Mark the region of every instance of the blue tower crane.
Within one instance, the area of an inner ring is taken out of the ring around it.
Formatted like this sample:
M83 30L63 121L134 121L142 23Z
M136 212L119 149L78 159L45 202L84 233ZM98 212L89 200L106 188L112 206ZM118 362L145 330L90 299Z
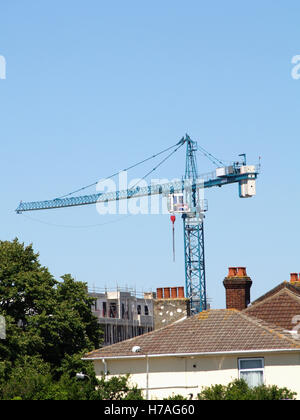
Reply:
M184 236L185 264L186 288L186 292L190 299L192 312L201 312L207 309L206 283L205 264L204 231L203 212L205 209L199 202L199 198L197 194L197 189L192 188L191 205L195 210L194 214L186 213L182 215L183 220ZM197 144L187 136L186 139L187 144L186 161L186 165L185 180L192 180L192 185L196 185L198 178L197 162L196 159Z
M143 179L154 171L180 148L186 144L186 167L184 180L142 187L136 186L130 189L115 192L99 193L88 195L72 196L76 193L97 183L88 186L60 198L45 201L27 202L21 202L16 210L18 214L25 212L63 208L109 202L155 195L162 195L168 198L169 211L172 215L180 214L183 220L184 238L186 295L190 300L192 313L202 312L207 309L206 279L205 268L204 225L204 216L207 209L207 202L200 196L205 188L218 187L235 183L239 184L239 194L241 198L250 198L256 194L256 182L259 172L259 165L247 165L245 154L239 155L244 157L243 162L235 162L228 167L200 146L187 135L175 145L132 166L128 170L156 157L172 149L174 150L149 173ZM215 171L209 174L203 175L198 174L196 154L198 149L218 167Z

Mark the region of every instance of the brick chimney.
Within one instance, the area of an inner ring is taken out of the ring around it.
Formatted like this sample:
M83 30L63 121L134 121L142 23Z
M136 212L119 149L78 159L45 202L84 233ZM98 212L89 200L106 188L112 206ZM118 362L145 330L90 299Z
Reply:
M154 328L158 329L185 318L190 316L190 299L185 298L185 294L184 287L173 287L171 288L161 288L157 289L157 297L154 301Z
M225 278L223 283L226 290L226 309L235 309L241 311L247 308L250 303L250 291L252 284L251 278L247 276L247 272L245 267L230 267L229 270L228 276Z

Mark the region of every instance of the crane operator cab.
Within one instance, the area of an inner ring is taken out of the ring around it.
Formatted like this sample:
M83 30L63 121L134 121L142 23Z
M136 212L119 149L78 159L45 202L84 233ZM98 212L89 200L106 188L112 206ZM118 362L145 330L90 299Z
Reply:
M197 207L194 207L193 202L191 190L187 189L180 193L175 193L168 195L168 210L170 214L175 215L177 214L182 215L188 220L190 224L198 224L202 222L204 218L204 212L207 211L207 200L200 200L199 194L200 196L199 189L197 192L197 203L198 203Z
M176 193L168 196L168 209L169 213L174 214L181 214L188 213L190 212L190 208L188 204L187 205L185 201L184 194L182 193Z

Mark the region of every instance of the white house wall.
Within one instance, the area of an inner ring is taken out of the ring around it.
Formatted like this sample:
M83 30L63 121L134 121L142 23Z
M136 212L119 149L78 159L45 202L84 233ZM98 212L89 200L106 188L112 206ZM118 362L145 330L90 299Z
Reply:
M177 357L149 358L149 374L148 381L150 399L162 399L177 394L188 396L192 393L195 398L203 387L218 384L226 385L233 380L239 378L238 365L239 356L227 356L192 357ZM270 354L261 354L257 353L250 356L241 355L240 358L257 357L263 357L265 365L264 378L266 385L276 385L280 387L286 387L298 393L298 399L300 399L300 353ZM147 362L145 358L139 359L128 359L106 360L107 369L111 376L131 374L131 382L136 385L141 389L145 391L147 386ZM105 367L102 361L94 361L95 370L98 377L105 371Z

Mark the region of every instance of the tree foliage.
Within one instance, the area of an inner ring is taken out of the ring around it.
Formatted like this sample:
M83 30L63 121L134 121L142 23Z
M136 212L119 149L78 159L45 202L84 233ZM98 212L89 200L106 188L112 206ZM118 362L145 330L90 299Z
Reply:
M83 354L101 346L102 331L91 310L94 299L87 296L87 284L74 281L70 274L63 276L60 281L55 280L48 270L40 264L39 255L35 253L32 246L25 246L16 239L12 241L0 241L0 314L6 318L6 340L0 340L0 400L86 400L109 399L141 399L141 392L129 386L128 377L97 380L92 364L82 361ZM78 372L84 372L89 380L81 381L75 378Z
M264 400L294 400L297 394L291 391L286 388L279 388L276 386L269 386L263 385L252 388L243 380L236 380L225 386L220 384L209 387L204 388L198 396L199 400Z
M85 380L78 380L71 370L66 370L59 379L54 378L51 372L51 366L40 358L36 356L32 357L27 356L17 360L8 375L0 375L0 400L104 400L138 400L142 399L142 395L141 391L130 385L128 377L114 377L109 380L103 377L99 381L95 376L91 364L86 365L84 369L87 375Z
M91 309L94 299L88 297L85 283L75 282L70 275L63 276L61 281L56 281L46 268L41 266L38 254L34 252L32 246L25 246L16 240L12 242L0 242L0 314L6 318L7 340L0 340L0 360L13 362L22 356L40 356L43 361L50 363L51 367L59 369L61 362L65 357L89 351L100 346L102 333L96 319L92 314Z

